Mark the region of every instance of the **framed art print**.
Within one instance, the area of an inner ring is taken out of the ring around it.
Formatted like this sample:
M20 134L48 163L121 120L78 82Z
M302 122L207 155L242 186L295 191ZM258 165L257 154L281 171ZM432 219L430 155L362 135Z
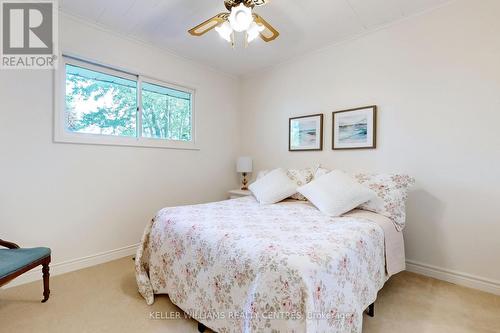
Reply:
M333 138L332 149L334 150L351 149L376 149L376 130L377 106L368 106L366 107L333 112Z
M289 151L321 151L323 148L323 114L312 115L292 118L289 119Z

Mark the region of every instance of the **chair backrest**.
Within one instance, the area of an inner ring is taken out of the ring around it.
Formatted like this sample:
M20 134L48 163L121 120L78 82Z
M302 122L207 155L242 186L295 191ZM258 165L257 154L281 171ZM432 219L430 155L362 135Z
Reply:
M1 239L0 240L0 246L1 246L11 249L16 249L20 248L19 245L16 244L11 242L5 241Z

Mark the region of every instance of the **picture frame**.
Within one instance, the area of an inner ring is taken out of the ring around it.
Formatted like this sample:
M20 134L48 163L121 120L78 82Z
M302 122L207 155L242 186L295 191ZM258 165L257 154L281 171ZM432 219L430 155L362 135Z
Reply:
M363 149L376 149L377 143L377 106L375 105L363 107L333 112L332 115L332 150L338 150Z
M302 151L323 151L323 124L324 114L315 114L311 115L289 118L289 151L293 152Z

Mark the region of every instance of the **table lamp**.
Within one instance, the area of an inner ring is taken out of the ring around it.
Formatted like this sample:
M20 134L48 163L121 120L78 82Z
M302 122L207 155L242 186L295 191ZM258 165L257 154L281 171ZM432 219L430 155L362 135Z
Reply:
M237 163L237 171L238 173L242 173L243 177L241 190L248 190L248 182L246 178L247 174L252 172L253 165L252 158L250 157L239 157Z

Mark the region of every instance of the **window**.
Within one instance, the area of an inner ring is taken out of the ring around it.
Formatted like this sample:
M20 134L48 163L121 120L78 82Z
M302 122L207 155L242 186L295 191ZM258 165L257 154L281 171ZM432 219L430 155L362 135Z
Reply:
M64 64L59 74L61 91L56 109L55 140L61 142L126 145L154 147L195 149L194 142L194 118L193 109L194 91L138 75L134 75L118 70L70 58L64 56Z
M191 94L157 85L143 82L142 87L142 103L143 107L142 120L142 132L144 137L160 139L187 141L191 141Z
M137 136L137 82L75 66L67 64L66 71L65 108L66 128L69 132L132 137Z

